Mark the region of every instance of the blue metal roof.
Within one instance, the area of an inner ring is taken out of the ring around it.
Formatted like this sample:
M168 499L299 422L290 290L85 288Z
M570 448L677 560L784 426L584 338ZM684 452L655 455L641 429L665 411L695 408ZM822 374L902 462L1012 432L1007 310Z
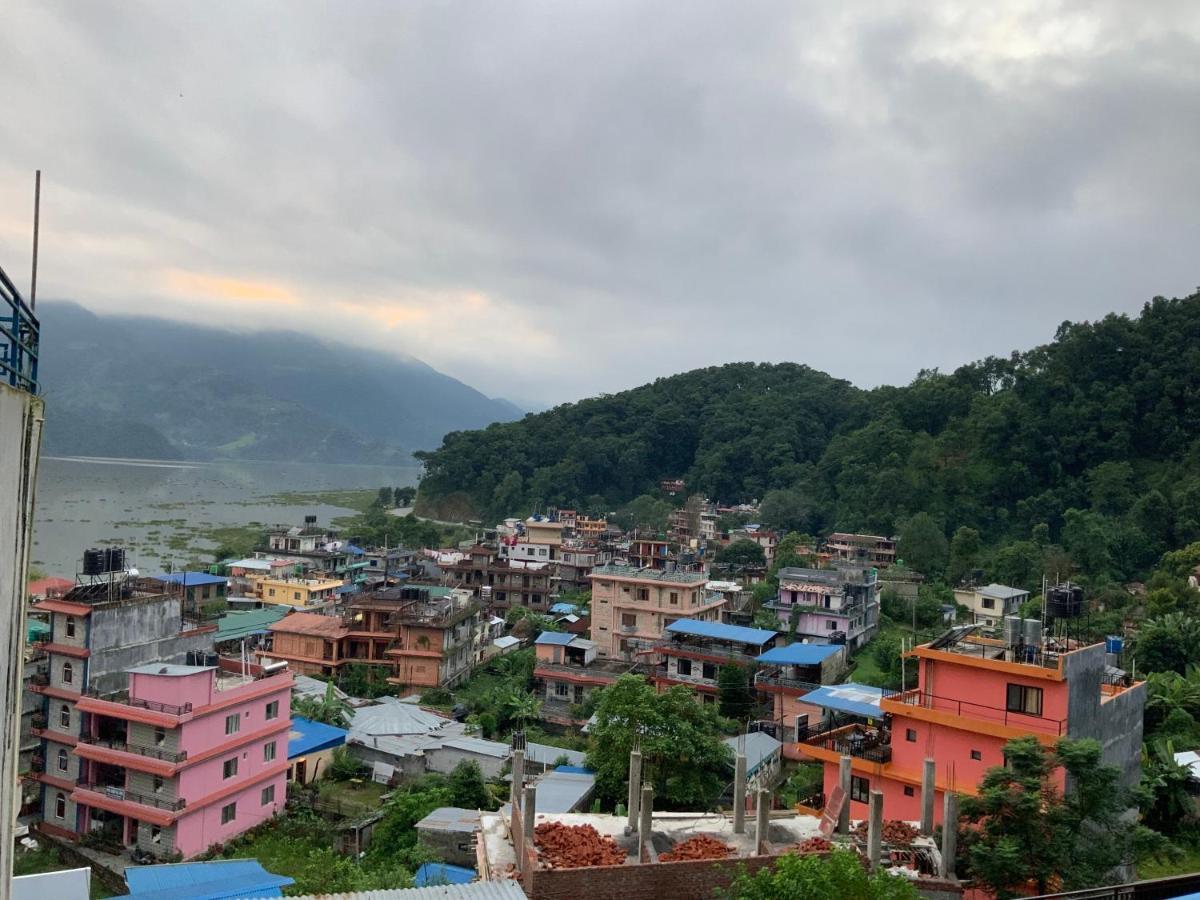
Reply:
M557 632L543 631L537 638L534 643L538 645L558 645L565 646L571 643L575 639L576 635L564 632Z
M773 648L757 658L758 662L762 663L780 665L818 665L831 656L836 654L842 650L841 645L793 643L787 646Z
M153 579L172 584L185 584L189 587L216 584L226 584L227 580L224 576L217 576L204 572L176 572L174 573L162 573L152 576Z
M222 900L239 897L282 897L281 888L293 884L295 879L267 872L256 859L234 859L172 864L126 867L124 874L130 890L129 898L157 898L161 900Z
M882 718L883 714L880 707L882 688L854 683L824 686L801 697L803 702L816 706L866 718Z
M563 602L559 602L552 605L549 609L549 613L560 614L573 614L578 611L578 607L574 604Z
M690 619L682 619L674 622L666 629L670 632L705 637L753 645L761 645L776 637L778 632L762 629L758 629Z
M304 718L292 716L288 745L288 758L291 759L301 755L343 745L348 732L346 730Z
M582 766L566 765L558 765L553 771L571 774L578 774L587 775L594 774L594 771Z
M474 869L434 862L430 862L421 865L417 870L414 876L414 886L419 887L442 884L463 884L473 882L478 875Z

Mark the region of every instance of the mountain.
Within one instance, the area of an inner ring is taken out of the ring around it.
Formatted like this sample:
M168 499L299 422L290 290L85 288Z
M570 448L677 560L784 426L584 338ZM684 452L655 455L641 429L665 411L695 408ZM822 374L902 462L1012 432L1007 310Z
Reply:
M688 372L617 394L594 398L484 429L448 434L439 450L418 454L425 464L417 509L471 514L493 519L559 504L595 513L615 510L644 494L657 495L659 479L684 477L688 490L728 503L763 498L762 519L771 525L816 533L835 529L900 535L902 555L920 554L939 567L947 554L973 558L971 547L997 548L1015 584L1025 580L1052 541L1070 557L1057 571L1079 571L1098 579L1139 577L1163 551L1200 539L1200 293L1180 300L1155 299L1135 318L1113 314L1093 323L1063 323L1050 343L1007 358L987 358L947 374L923 370L909 386L862 390L801 365L740 363Z
M99 316L74 303L50 302L38 305L42 326L41 381L48 412L42 446L47 454L112 455L154 458L230 458L289 461L406 462L411 451L436 446L446 432L515 419L522 413L508 402L495 400L413 358L360 349L286 331L242 333L146 317Z

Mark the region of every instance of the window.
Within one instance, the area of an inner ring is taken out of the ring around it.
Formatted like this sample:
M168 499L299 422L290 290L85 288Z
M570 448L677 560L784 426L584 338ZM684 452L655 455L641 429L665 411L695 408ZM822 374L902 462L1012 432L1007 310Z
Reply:
M293 599L298 602L301 598L301 596L300 592L296 591L294 592L293 593Z
M73 684L73 666L68 662L63 664L62 671L62 682L65 684Z
M69 728L71 723L70 707L65 703L60 706L60 726L63 728Z
M913 786L909 785L905 785L903 789L904 796L909 797L915 796L915 790Z
M906 741L911 742L917 742L917 733L915 729L911 728L907 728L905 736Z
M837 626L836 620L826 620L826 630L829 631L836 630Z
M540 548L538 552L540 556L547 556L548 554L548 549L546 548Z
M238 769L238 759L234 757L225 761L223 765L223 778L228 779L237 775Z
M221 820L222 824L227 824L235 820L236 816L236 802L221 807Z
M986 597L982 599L982 608L989 610L995 610L995 599Z
M982 759L982 755L981 751L977 750L970 750L970 757L972 760L981 761Z
M68 616L65 621L65 632L67 637L74 637L76 633L76 622L74 617Z
M270 588L269 591L269 595L270 597L274 597L276 592L274 588Z
M669 602L673 605L677 605L679 597L678 592L671 591L673 592L669 592Z
M717 676L717 665L710 663L702 663L702 674L705 679L715 679Z
M64 772L68 771L69 762L68 757L68 752L64 749L60 748L57 753L57 764L59 771Z
M267 703L265 709L265 716L266 720L272 720L278 717L279 713L279 701L272 701Z
M230 735L238 733L240 730L240 725L241 717L237 713L226 716L225 727L225 731L226 735Z
M574 688L574 702L577 704L583 704L585 697L585 692L583 686L576 685Z
M622 626L632 627L636 627L637 623L637 615L627 613L623 614L621 622Z
M161 828L158 826L151 826L150 833L150 839L152 843L161 843Z
M1007 687L1006 706L1007 711L1036 716L1042 716L1043 700L1043 689L1009 683Z
M161 726L155 728L154 735L154 741L156 746L161 746L165 741L165 729Z
M275 796L275 785L271 785L261 790L261 798L260 805L265 806L274 802Z
M677 659L676 664L678 674L683 675L690 675L692 671L692 661L688 659Z
M54 814L57 819L65 819L66 811L66 796L61 792L56 793L55 801Z
M555 682L555 695L558 697L565 697L568 695L569 689L567 684L562 682Z
M869 795L870 787L868 779L860 776L852 776L851 781L851 800L861 802L869 802Z
M156 795L162 792L164 785L164 779L160 776L155 775L153 778L153 790Z
M276 759L277 747L275 741L263 745L263 758L264 762L270 762Z

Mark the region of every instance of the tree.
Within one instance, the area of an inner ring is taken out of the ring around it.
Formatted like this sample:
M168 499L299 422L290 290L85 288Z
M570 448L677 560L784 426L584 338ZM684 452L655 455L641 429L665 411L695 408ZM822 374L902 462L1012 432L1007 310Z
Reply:
M751 716L755 707L753 694L750 689L748 672L744 667L734 664L722 664L719 669L718 675L719 711L721 715L736 722L745 723Z
M765 565L765 553L762 547L755 541L748 539L739 539L719 551L714 559L718 565L731 567L760 566Z
M380 487L375 501L376 506L384 508L388 508L392 506L393 498L393 489L390 487Z
M811 526L812 506L800 491L789 489L767 491L758 510L763 523L779 529L791 531L805 531Z
M648 495L640 495L630 502L620 516L631 528L653 532L665 532L673 508L671 504L659 498Z
M715 803L727 779L732 754L722 740L722 723L714 707L698 703L692 689L676 685L659 694L641 675L625 675L603 690L596 708L596 723L590 728L591 742L587 765L596 772L596 792L609 806L625 798L630 752L636 740L641 745L645 778L656 787L656 808L661 803L665 808L708 809Z
M976 529L966 526L961 526L954 533L949 546L949 557L946 569L946 581L952 586L957 585L980 566L982 547L981 534Z
M1136 657L1145 672L1173 671L1182 675L1187 671L1188 666L1200 658L1200 620L1183 613L1171 613L1147 620L1139 630L1135 645Z
M340 728L347 728L352 714L351 707L339 692L334 683L326 683L325 693L319 698L311 696L298 696L293 698L291 706L294 715Z
M478 763L472 760L463 760L451 771L447 782L451 796L451 806L467 809L490 809L492 805L492 797L488 790Z
M1001 898L1016 897L1031 887L1039 894L1053 890L1069 890L1105 883L1118 866L1131 862L1136 848L1150 843L1152 834L1125 815L1136 804L1133 794L1121 785L1119 769L1101 763L1101 748L1097 741L1060 739L1050 752L1034 737L1009 741L1004 748L1007 765L987 769L976 796L962 799L963 820L971 834L968 856L972 876ZM1054 786L1051 775L1061 765L1073 788L1064 798Z
M407 508L412 506L416 496L416 488L409 486L403 487L394 487L393 492L394 502L397 507Z
M920 896L911 882L880 871L869 873L856 853L842 849L835 849L827 857L786 853L780 856L773 868L763 868L751 875L744 867L740 868L729 889L717 894L729 900L828 900L833 897L848 900L916 900Z
M334 749L327 772L330 778L339 781L346 781L360 776L365 768L363 763L351 755L348 749L344 745Z
M1175 761L1175 746L1171 740L1157 740L1152 743L1143 745L1142 786L1149 794L1149 802L1145 811L1145 821L1148 826L1162 833L1172 835L1194 829L1197 820L1196 809L1192 793L1192 777L1190 768Z
M948 544L942 527L926 512L919 512L905 521L900 528L897 552L907 565L924 574L932 576L945 570Z
M503 704L505 713L509 720L517 722L522 730L528 722L537 719L541 710L542 703L536 695L530 692L522 692L514 691L506 697Z

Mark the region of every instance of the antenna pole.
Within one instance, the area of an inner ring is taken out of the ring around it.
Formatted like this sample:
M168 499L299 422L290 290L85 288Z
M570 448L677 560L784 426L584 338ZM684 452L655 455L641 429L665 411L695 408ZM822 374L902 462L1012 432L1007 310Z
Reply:
M31 310L36 308L36 296L38 257L40 206L40 195L41 173L40 169L35 171L35 190L33 236L30 297L30 306Z

